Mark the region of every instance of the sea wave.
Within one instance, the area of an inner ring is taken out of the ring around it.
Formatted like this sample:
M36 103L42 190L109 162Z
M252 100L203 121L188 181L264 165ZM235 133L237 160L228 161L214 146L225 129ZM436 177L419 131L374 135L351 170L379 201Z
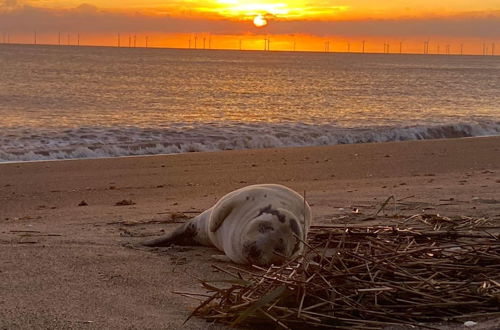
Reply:
M111 128L97 127L87 127L59 130L12 129L0 132L0 162L8 162L63 159L94 158L198 152L243 149L257 149L279 147L310 146L416 140L500 135L500 122L492 121L481 121L483 122L409 126L399 127L360 127L349 128L332 125L317 125L294 123L270 124L257 123L251 124L222 124L218 123L204 124L177 124L164 128L115 127Z

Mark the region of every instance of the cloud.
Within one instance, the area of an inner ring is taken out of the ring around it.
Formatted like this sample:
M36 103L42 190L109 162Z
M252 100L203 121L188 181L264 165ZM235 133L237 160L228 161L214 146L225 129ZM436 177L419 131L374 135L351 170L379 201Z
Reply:
M99 11L98 7L95 6L90 4L85 3L83 3L78 6L78 7L75 8L76 11L88 13L96 13Z
M285 33L300 33L306 31L311 34L322 36L334 35L341 36L364 36L368 37L373 36L401 37L428 36L490 38L496 39L500 38L500 13L494 13L487 15L480 15L476 14L446 17L416 18L385 20L364 20L342 21L280 21L269 24L269 32L278 34Z
M500 39L500 12L480 13L469 13L458 16L442 17L395 19L391 20L352 20L348 21L296 20L271 19L270 23L265 30L257 30L252 27L251 22L244 22L221 18L185 17L174 16L168 12L162 15L132 14L119 13L102 10L92 5L84 3L73 9L49 9L20 5L18 1L12 0L5 0L0 3L0 31L27 32L37 31L51 33L60 31L69 32L114 33L120 32L125 33L199 33L208 32L216 34L264 33L275 34L308 34L322 36L402 37L423 36L430 36L486 38Z
M83 4L73 9L57 10L25 6L11 10L0 10L0 30L20 32L30 32L35 30L41 32L73 31L97 33L123 32L128 33L154 32L169 33L194 33L211 31L215 33L228 33L232 31L240 32L244 30L244 24L232 21L174 17L166 15L162 16L151 16L143 14L126 14L103 11L91 5Z
M15 8L19 6L19 2L16 0L3 0L1 1L0 2L0 9L6 8L4 9L10 9Z

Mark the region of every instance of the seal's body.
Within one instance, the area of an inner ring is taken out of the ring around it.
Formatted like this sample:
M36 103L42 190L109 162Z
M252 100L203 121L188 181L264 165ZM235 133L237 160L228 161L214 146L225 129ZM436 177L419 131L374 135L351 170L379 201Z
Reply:
M199 244L216 247L225 253L227 257L235 263L264 265L279 264L298 255L303 250L303 246L311 220L311 211L309 206L299 194L285 186L273 184L260 184L245 187L234 191L224 196L211 208L192 219L169 235L144 243L147 246L168 246L172 244L186 245Z

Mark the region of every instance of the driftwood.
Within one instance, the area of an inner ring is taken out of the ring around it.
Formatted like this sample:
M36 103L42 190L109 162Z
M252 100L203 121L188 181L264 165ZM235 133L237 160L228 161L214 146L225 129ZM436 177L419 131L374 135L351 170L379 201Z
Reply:
M272 266L267 269L256 267L246 269L237 267L216 268L233 278L219 283L200 281L209 294L197 295L204 300L192 314L211 320L236 326L261 324L289 329L312 328L333 328L366 329L379 328L392 325L415 325L431 327L425 323L445 321L465 321L478 317L500 316L500 241L498 236L479 228L487 224L485 219L464 218L452 219L436 216L420 215L401 220L401 226L317 226L312 228L304 254L282 266ZM422 226L418 228L410 224Z

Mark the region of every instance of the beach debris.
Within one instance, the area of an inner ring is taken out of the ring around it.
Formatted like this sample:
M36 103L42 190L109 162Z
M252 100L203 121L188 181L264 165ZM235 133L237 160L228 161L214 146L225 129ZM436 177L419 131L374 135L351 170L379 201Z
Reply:
M127 200L125 199L115 203L115 206L120 206L135 205L136 203L131 200Z
M186 257L184 257L172 255L170 257L170 263L174 265L183 265L188 263L189 261L190 260Z
M446 321L465 322L471 326L475 325L474 318L500 317L500 236L487 232L485 228L494 227L488 220L465 217L450 218L437 215L417 214L401 220L400 224L391 226L373 225L334 225L312 226L304 254L280 266L244 268L229 266L217 269L232 277L223 283L199 280L208 295L191 314L210 320L236 326L274 326L286 329L306 328L375 329L395 325L407 325L429 327L425 323Z
M376 216L383 211L388 204L391 200L395 203L396 203L395 197L392 195L388 197L382 204L375 214L375 216ZM395 209L395 206L394 207Z
M18 217L13 218L13 220L17 221L18 220L31 220L35 219L34 217L27 215L26 216ZM37 216L39 217L36 217L36 219L41 219L41 216Z
M478 324L476 323L478 322L470 321L466 321L465 323L464 321L464 326L468 327L472 327Z
M88 203L84 200L83 200L77 205L80 206L88 206Z
M167 215L167 216L152 218L136 220L118 220L105 223L108 225L133 226L140 226L154 224L162 224L183 223L191 217L183 213L179 212L160 212L159 215Z
M9 232L11 233L15 233L20 234L20 237L30 237L39 236L54 237L63 236L60 234L42 233L41 231L35 230L10 230Z
M188 216L183 212L174 212L170 214L170 216L171 220L175 221L183 219L181 220L184 220L191 218ZM197 212L194 213L202 213L197 211Z
M500 205L500 200L490 199L486 199L477 197L473 197L471 201L481 203L488 204Z
M33 235L28 234L24 234L20 236L18 242L16 243L21 244L37 244L40 242L35 238L31 236Z

